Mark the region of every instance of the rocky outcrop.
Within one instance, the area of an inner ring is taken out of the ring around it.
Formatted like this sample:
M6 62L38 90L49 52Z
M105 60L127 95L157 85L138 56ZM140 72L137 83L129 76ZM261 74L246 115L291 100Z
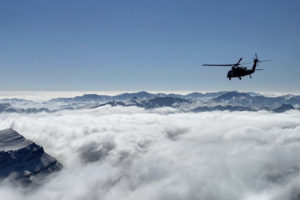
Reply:
M27 184L34 182L37 182L47 175L53 172L58 171L63 167L56 159L45 153L43 147L40 146L29 140L28 140L14 130L12 129L6 129L1 131L0 132L0 179L8 178L12 181Z

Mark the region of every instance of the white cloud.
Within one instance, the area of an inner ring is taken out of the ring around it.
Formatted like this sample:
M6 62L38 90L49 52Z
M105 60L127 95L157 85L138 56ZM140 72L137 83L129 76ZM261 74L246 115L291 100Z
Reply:
M17 189L6 183L0 186L0 196L7 200L24 199L103 199L107 200L118 199L215 199L296 199L300 191L299 173L300 165L300 112L289 112L278 114L263 112L215 112L193 113L176 113L172 110L165 109L153 111L146 111L140 108L132 107L104 107L91 110L63 111L54 113L20 114L0 114L0 129L12 127L26 137L43 146L46 152L55 157L64 164L64 169L56 175L49 178L46 184L37 189L28 192L21 188Z

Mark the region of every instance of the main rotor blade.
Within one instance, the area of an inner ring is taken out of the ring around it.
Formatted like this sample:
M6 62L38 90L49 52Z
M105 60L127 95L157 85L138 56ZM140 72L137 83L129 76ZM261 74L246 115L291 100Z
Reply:
M240 60L234 65L239 65L239 64L243 58L238 59Z
M241 63L241 65L252 64L254 62L244 62L246 63ZM259 62L266 62L271 61L273 60L262 60Z
M254 62L244 62L246 63L241 63L241 65L248 64L252 64Z
M201 66L232 66L235 64L204 64Z

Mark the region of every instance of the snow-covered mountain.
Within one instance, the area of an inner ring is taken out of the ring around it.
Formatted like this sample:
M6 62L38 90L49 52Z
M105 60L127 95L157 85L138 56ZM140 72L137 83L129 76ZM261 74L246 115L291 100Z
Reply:
M8 178L12 181L16 181L25 184L32 183L32 182L36 183L41 180L42 177L56 171L61 170L62 166L56 159L45 153L43 147L40 146L31 141L26 139L21 135L12 129L7 129L0 131L0 180L3 179Z
M40 108L32 107L26 108L14 107L13 104L7 103L0 103L0 114L1 112L16 113L36 113L46 111L44 112L49 112L49 109L47 108Z
M113 96L93 94L87 94L70 98L57 98L39 103L31 101L19 99L0 99L0 112L36 113L37 112L53 112L61 110L90 109L111 105L109 106L135 106L150 109L161 107L172 107L184 112L198 112L219 110L238 111L251 111L264 110L278 112L283 112L288 110L297 109L300 107L300 96L290 95L285 95L274 97L265 96L261 94L250 92L224 91L220 92L202 93L195 92L186 95L178 94L168 94L160 93L154 94L143 91L142 92L132 93L125 93ZM288 109L276 109L286 105L290 105Z

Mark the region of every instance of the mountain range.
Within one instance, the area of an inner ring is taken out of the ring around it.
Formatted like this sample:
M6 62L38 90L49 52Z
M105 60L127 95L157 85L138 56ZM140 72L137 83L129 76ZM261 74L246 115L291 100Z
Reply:
M300 96L294 95L285 95L273 97L263 95L258 93L248 92L227 91L204 93L200 93L196 92L184 95L180 94L169 94L159 93L155 94L142 91L143 92L131 93L125 93L113 96L93 94L87 94L70 98L56 98L42 102L36 102L23 99L0 99L0 113L3 112L12 113L10 112L24 113L53 112L63 110L86 109L93 109L105 106L134 106L141 107L145 109L153 109L161 107L171 107L183 112L203 112L220 110L237 111L254 111L265 110L273 112L284 112L290 110L298 110L300 107Z

